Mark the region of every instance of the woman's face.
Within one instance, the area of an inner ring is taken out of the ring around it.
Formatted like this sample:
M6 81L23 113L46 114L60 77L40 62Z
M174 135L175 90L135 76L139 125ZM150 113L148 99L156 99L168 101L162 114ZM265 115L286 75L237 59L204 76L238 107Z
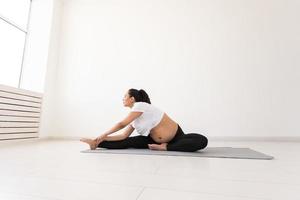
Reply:
M129 92L126 92L123 98L123 105L126 107L132 107L135 101L134 97L130 97L128 93Z

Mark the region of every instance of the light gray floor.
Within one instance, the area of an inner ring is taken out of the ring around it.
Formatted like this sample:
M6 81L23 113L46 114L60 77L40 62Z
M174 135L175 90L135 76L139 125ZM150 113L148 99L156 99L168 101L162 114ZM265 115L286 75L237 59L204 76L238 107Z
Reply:
M300 199L300 155L300 143L258 142L209 142L211 146L247 147L275 156L274 160L257 160L187 157L175 156L129 155L86 153L79 153L88 147L79 141L55 140L41 140L35 139L14 142L0 141L0 199L11 200L40 200L44 199L85 200L91 199L96 200L100 199L111 200L151 200L169 199L176 200L197 200L201 199L210 200L249 200L268 199L272 200L293 199Z

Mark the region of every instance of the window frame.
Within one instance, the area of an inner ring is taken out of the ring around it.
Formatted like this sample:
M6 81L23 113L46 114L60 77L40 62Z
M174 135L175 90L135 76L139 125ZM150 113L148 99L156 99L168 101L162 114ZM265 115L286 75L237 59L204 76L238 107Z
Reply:
M32 0L28 0L30 1L29 5L29 9L27 19L26 29L25 29L18 25L8 18L5 17L0 14L0 20L1 20L9 25L10 25L15 28L24 33L25 33L25 39L23 49L21 61L20 71L18 80L18 88L20 88L20 85L22 80L22 76L24 63L24 59L26 50L28 35L28 29L30 20L31 12Z

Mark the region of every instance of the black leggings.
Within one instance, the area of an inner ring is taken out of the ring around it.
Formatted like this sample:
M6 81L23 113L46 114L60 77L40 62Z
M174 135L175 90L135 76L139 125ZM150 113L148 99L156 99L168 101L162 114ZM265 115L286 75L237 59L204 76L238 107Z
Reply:
M194 133L185 134L182 130L180 126L178 124L178 129L176 133L176 134L172 140L168 142L167 146L167 150L170 151L177 151L192 152L203 149L206 147L208 143L208 139L204 136L200 134ZM143 149L148 148L148 144L161 144L156 142L152 139L150 135L146 136L137 136L129 137L123 140L117 141L104 141L99 144L98 147L102 148L115 149L123 149L132 148Z

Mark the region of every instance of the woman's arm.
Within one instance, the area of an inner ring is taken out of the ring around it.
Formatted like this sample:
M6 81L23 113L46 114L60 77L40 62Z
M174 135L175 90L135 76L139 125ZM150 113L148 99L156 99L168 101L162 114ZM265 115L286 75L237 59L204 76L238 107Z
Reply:
M118 131L119 130L124 128L122 124L120 123L115 124L111 129L110 129L102 134L96 138L94 140L98 143L99 143L105 140L109 137L110 139L115 138L117 137L115 136L107 136L113 133ZM121 136L116 136L119 137Z
M103 136L107 136L124 128L125 126L120 122L116 124L112 127L112 128L102 134Z
M142 112L130 112L127 117L120 122L113 126L112 128L105 132L95 139L96 141L100 142L102 139L102 141L109 135L122 129L128 125L137 118L141 115L142 115Z
M125 131L121 134L116 135L112 136L106 136L102 139L101 143L103 141L118 141L123 140L130 136L132 132L133 132L135 128L133 128L130 124Z
M131 134L134 130L134 129L130 124L123 133L118 135L110 136L106 136L104 139L104 141L118 141L123 140L130 136Z
M123 134L117 134L119 135L107 136L105 137L103 141L118 141L123 140L127 137Z

